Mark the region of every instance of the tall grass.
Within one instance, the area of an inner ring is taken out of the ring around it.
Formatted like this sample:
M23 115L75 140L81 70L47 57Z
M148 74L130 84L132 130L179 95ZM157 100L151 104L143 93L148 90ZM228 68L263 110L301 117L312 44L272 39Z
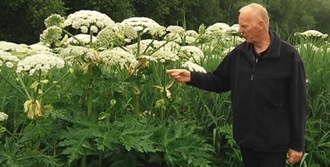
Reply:
M330 77L330 58L329 45L326 41L322 40L317 40L313 39L306 41L300 45L300 52L305 63L308 81L307 82L308 87L309 105L309 112L306 141L307 141L306 147L306 151L308 154L305 160L309 166L329 166L330 162L329 159L330 155L328 151L326 151L330 149L330 126L329 122L330 116Z

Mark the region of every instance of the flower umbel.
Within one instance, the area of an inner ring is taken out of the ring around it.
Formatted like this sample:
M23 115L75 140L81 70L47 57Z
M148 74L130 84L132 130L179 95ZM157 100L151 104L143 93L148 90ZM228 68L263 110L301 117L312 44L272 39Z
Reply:
M202 58L204 58L204 54L202 50L199 48L195 46L182 46L180 50L181 50L181 55L185 55L183 56L189 60L189 61L193 62L197 62L197 63L201 62Z
M26 57L22 60L19 61L17 65L17 69L16 72L19 73L23 72L24 71L29 72L29 75L33 75L37 70L41 70L41 72L47 72L51 69L55 67L59 68L63 68L65 64L64 60L63 59L58 57L51 53L39 53L41 54L37 54Z
M69 15L68 17L64 22L65 27L70 26L75 29L80 29L82 33L88 33L89 28L93 33L97 33L100 30L108 26L111 26L115 24L113 20L108 16L105 14L101 13L97 11L87 10L81 10Z
M206 73L206 70L202 67L197 64L196 64L192 62L189 61L184 63L183 62L182 67L186 67L188 70L192 71L196 71Z
M166 30L167 31L171 33L179 34L180 36L184 35L185 31L185 29L183 27L175 25L171 25L167 27Z
M43 32L40 36L40 42L42 42L44 44L48 44L50 45L56 42L60 41L60 40L62 37L62 29L60 27L56 26L52 26L50 27L43 31Z
M0 112L0 122L4 121L8 119L8 115L6 113L2 112Z
M160 26L157 22L149 18L145 17L133 17L126 19L121 22L121 24L127 24L133 26L136 32L140 32L138 31L145 33L149 31L149 30Z
M324 34L316 30L307 30L303 32L298 32L294 33L295 36L310 37L321 37L323 39L328 37L328 34Z
M120 48L113 48L115 49L107 50L103 51L99 53L99 55L102 60L102 61L108 65L112 66L116 65L120 65L120 67L123 67L127 65L133 64L137 64L137 61L135 57L132 53L126 51Z
M154 54L150 55L159 61L159 62L164 63L167 61L178 61L179 59L179 57L174 53L170 51L166 51L158 50L160 51L156 51Z
M7 66L5 67L11 68L13 67L15 63L19 61L19 58L18 57L11 54L11 53L0 50L0 67L4 64Z
M65 18L61 16L58 14L53 14L51 15L47 18L45 19L44 23L47 29L48 28L52 26L56 26L63 27L65 19Z

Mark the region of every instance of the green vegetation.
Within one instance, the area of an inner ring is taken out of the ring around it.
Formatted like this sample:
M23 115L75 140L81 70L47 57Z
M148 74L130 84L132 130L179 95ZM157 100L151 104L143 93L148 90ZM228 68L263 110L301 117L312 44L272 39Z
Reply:
M115 23L109 16L96 11L81 10L70 13L67 18L53 13L43 21L46 28L41 30L37 44L18 44L0 40L0 144L0 164L11 167L23 166L28 167L93 167L97 166L146 167L177 167L181 166L198 167L236 167L242 165L239 149L233 139L231 123L232 119L230 93L218 94L204 91L175 82L165 73L166 69L175 68L186 68L197 71L213 70L227 53L242 40L235 32L237 26L216 22L198 26L198 30L185 29L185 19L182 26L162 26L150 18L132 17L123 18L122 22ZM329 36L316 31L290 34L291 39L301 54L306 66L309 101L309 112L306 141L306 154L299 167L317 167L330 166L330 97L330 87L329 82L330 64ZM131 6L119 0L117 6ZM42 25L34 24L36 28Z
M44 28L42 25L43 21L51 14L58 13L56 14L67 15L79 10L95 10L106 14L116 21L119 22L126 18L133 17L148 17L165 26L174 25L183 26L183 18L185 15L187 28L197 30L199 25L203 24L209 26L216 22L224 22L231 25L237 22L238 13L238 9L242 6L253 1L247 0L210 0L206 2L203 0L118 0L105 1L83 0L3 0L0 5L1 12L0 15L0 40L32 44L38 42L38 36ZM330 0L316 0L312 1L300 0L256 0L255 2L262 3L268 8L271 21L271 28L279 32L284 38L288 38L295 32L310 29L318 30L324 33L330 33L330 22L327 16L330 11Z

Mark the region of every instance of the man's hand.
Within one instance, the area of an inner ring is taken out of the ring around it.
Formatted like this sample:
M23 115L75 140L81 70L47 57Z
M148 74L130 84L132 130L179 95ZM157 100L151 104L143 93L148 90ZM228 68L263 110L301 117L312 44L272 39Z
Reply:
M170 69L172 70L167 70L166 73L172 76L176 81L181 82L190 82L191 80L191 72L187 70L183 69Z
M288 152L288 162L293 164L298 163L301 159L303 155L303 152L301 151L296 151L292 149L289 149Z

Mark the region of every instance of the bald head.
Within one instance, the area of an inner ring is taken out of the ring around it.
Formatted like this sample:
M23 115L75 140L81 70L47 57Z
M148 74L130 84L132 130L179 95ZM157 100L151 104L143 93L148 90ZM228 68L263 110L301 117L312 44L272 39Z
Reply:
M244 13L248 13L252 15L253 19L257 22L261 20L264 21L265 25L265 29L268 30L269 28L269 18L267 10L261 5L256 3L252 3L250 4L245 6L240 9L239 11L241 14Z

